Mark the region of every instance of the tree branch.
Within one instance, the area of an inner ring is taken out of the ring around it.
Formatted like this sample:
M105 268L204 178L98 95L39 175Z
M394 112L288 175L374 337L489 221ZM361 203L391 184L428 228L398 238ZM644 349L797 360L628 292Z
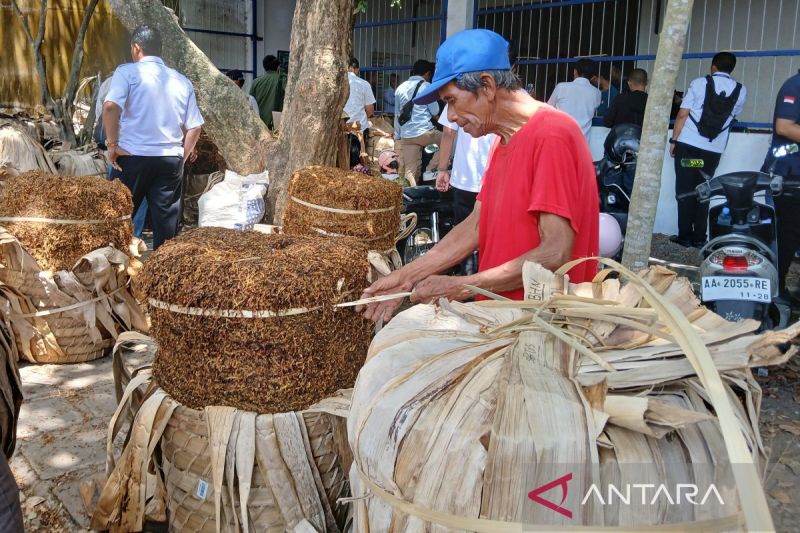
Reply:
M84 13L75 42L72 57L70 70L66 85L61 99L63 128L66 135L66 140L70 141L74 140L74 132L72 124L72 118L74 107L74 101L77 93L79 82L79 78L85 51L84 42L85 36L91 19L99 0L91 0Z
M31 33L30 27L16 0L12 0L12 7L16 16L19 20L25 34L31 46L35 45L34 39Z

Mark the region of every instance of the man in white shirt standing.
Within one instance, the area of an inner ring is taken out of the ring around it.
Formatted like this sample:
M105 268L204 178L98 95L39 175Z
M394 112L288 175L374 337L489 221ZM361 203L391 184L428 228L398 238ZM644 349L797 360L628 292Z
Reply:
M597 67L594 61L588 58L581 58L576 61L573 71L574 80L570 82L562 82L556 85L548 101L550 105L572 116L578 123L587 139L592 125L592 120L601 101L601 91L591 83L591 79L597 76Z
M165 65L160 56L162 49L162 37L157 28L143 24L134 30L131 40L131 55L134 62L119 66L114 73L109 91L104 100L103 109L103 120L107 138L108 156L113 168L112 177L119 179L131 190L135 212L147 197L152 222L155 248L176 235L181 211L183 165L193 151L203 124L192 84L181 74Z
M359 77L360 66L358 60L354 57L350 59L348 72L347 76L349 85L349 95L344 107L344 112L348 115L350 123L357 122L360 124L360 130L365 136L365 141L368 134L367 129L369 124L367 119L374 114L374 105L376 100L369 82Z
M413 187L422 181L422 152L425 146L440 143L441 133L434 126L432 122L440 111L437 101L426 105L413 104L413 100L417 94L422 94L429 85L433 75L435 66L429 61L420 59L415 62L412 68L411 77L397 87L395 95L395 119L394 124L395 140L402 140L401 149L401 157L405 173L405 177ZM431 172L438 167L439 155L437 151L425 170ZM410 112L407 117L404 113L407 108Z
M693 191L697 185L706 180L703 175L713 176L728 142L730 129L736 117L743 109L746 99L746 88L730 76L736 65L736 58L731 52L719 52L713 58L709 75L693 80L685 93L674 126L671 141L671 154L675 159L676 196ZM682 245L700 247L706 242L707 232L708 203L699 203L696 198L678 198L678 235L671 237L672 241Z

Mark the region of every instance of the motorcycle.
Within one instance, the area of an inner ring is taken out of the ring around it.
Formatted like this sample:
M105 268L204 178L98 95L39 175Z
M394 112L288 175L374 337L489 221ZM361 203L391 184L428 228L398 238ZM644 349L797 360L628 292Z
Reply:
M604 143L604 158L595 164L598 183L598 191L600 202L600 212L610 215L617 221L624 237L626 229L637 161L641 132L641 127L631 124L621 124L611 129Z
M701 298L704 305L727 320L755 319L761 321L761 330L783 328L789 323L790 307L777 299L779 289L777 266L777 226L773 197L784 193L784 178L774 174L775 163L768 173L752 171L735 172L711 178L697 186L695 191L679 195L679 199L694 196L701 202L709 202L713 199L722 199L721 203L710 208L708 216L710 241L700 250L703 258L700 266ZM799 147L795 144L773 150L776 159L797 151ZM681 165L699 168L702 160L687 159L681 161ZM763 193L763 199L756 199L757 193Z
M403 189L403 210L405 214L415 213L417 222L415 227L408 236L396 244L404 265L423 255L446 235L453 228L452 191L441 193L433 185L420 185L413 187L407 187ZM427 154L432 154L439 150L437 145L427 145L424 150Z

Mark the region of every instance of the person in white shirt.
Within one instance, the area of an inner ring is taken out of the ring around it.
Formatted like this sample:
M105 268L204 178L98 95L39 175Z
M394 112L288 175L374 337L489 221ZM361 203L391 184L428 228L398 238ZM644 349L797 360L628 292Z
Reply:
M441 138L441 133L434 126L433 122L440 113L439 105L436 101L426 105L419 105L412 103L415 96L425 91L430 84L435 68L434 63L421 59L415 62L412 68L410 78L398 86L395 95L395 103L394 132L396 141L402 141L400 145L400 152L402 164L405 170L405 177L412 186L416 186L423 179L422 156L425 147L432 144L439 145ZM438 168L439 154L436 151L425 169L425 175L432 175L434 170ZM411 114L407 117L403 116L404 109L408 103Z
M548 101L550 105L572 116L578 123L587 139L592 125L592 120L598 107L601 103L601 91L590 82L597 74L597 67L593 60L586 58L576 60L573 72L574 81L570 82L563 82L556 85Z
M708 203L699 203L696 198L678 198L684 193L693 191L697 185L705 181L704 174L712 178L728 142L730 130L736 116L743 110L746 100L747 89L730 76L736 65L736 57L731 52L719 52L713 58L709 75L693 80L685 93L674 124L670 151L675 160L676 190L679 234L671 237L672 241L682 245L699 247L706 243L707 231ZM702 162L702 167L685 164L689 159Z
M226 76L234 82L239 88L243 88L245 80L244 78L244 74L241 70L237 69L232 69L227 71ZM248 99L251 107L256 114L259 114L259 109L257 101L254 96L248 94Z
M398 77L396 73L391 73L388 78L388 82L389 86L384 89L383 98L383 112L392 117L395 113L395 94L398 84Z
M131 55L134 62L119 66L114 73L109 91L104 100L103 117L109 159L113 168L112 177L119 179L131 190L135 214L146 196L152 221L155 248L177 234L182 196L183 165L193 152L204 122L199 110L192 84L181 74L165 65L160 56L163 42L160 32L152 26L142 25L134 30L131 40Z
M369 82L359 77L359 73L360 69L358 60L354 57L350 59L347 76L349 85L349 95L344 107L344 111L349 118L349 122L359 122L361 131L367 136L368 120L374 113L374 106L376 100Z

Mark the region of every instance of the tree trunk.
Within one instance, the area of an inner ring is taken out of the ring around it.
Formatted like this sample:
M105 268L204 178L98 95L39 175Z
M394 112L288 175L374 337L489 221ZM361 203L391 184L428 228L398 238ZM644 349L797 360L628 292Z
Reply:
M204 129L220 151L230 169L244 175L261 172L265 169L267 148L275 142L270 132L250 106L247 95L215 67L199 48L186 36L172 12L164 7L160 0L108 0L115 14L126 28L132 31L138 26L145 23L155 25L163 35L163 59L171 66L186 76L193 84L201 112L205 121Z
M65 89L61 98L60 107L62 129L65 135L65 140L72 144L77 144L77 140L75 134L72 119L74 112L74 102L80 80L80 73L84 56L84 39L92 16L95 10L99 0L91 0L87 6L83 16L75 42L71 61L70 70Z
M348 93L346 70L353 19L353 0L299 0L296 5L291 36L289 73L280 131L280 140L269 150L268 167L270 174L270 187L268 199L268 215L275 224L280 224L285 206L288 179L295 170L313 164L335 166L341 115Z
M661 187L661 173L664 161L664 148L669 127L669 119L676 79L685 47L687 31L692 12L694 0L669 0L659 37L659 41L645 114L625 241L623 259L623 264L635 271L647 266L650 257L652 234Z

